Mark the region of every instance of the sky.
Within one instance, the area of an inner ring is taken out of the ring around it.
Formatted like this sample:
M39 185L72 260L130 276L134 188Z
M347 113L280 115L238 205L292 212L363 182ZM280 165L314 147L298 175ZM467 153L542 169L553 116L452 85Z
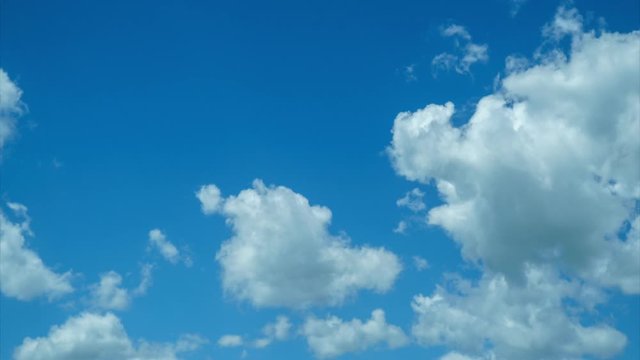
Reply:
M634 0L340 1L113 1L103 2L3 0L0 11L0 359L14 360L327 359L438 359L442 360L639 359L640 353L640 3Z

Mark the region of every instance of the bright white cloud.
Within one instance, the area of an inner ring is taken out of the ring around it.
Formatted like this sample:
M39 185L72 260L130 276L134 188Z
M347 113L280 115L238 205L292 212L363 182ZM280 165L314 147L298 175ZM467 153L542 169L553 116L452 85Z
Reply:
M361 289L385 292L390 289L401 269L400 261L394 254L382 248L360 247L351 247L348 238L330 234L328 228L332 215L328 208L310 204L306 198L285 187L267 187L261 181L255 180L252 188L244 190L237 195L226 198L220 211L232 228L234 236L224 242L216 257L222 268L222 281L225 292L240 300L247 300L257 307L276 306L303 308L315 305L338 305Z
M84 313L69 319L62 325L52 327L47 336L36 338L26 338L14 353L14 360L77 360L81 359L102 360L111 360L115 359L128 360L174 360L179 359L179 353L195 350L208 341L197 335L189 334L182 337L175 343L151 343L140 339L135 345L127 334L119 318L110 313L104 314Z
M590 310L604 298L596 289L574 282L561 279L549 270L531 267L527 270L525 283L521 285L510 284L503 275L485 274L477 286L460 279L453 283L451 291L439 286L432 296L415 296L412 306L418 318L411 331L418 342L426 346L443 345L454 348L466 355L500 359L574 359L590 356L609 358L620 352L626 344L626 336L605 324L582 325L578 318L566 314L564 300L571 299L581 308Z
M24 112L24 106L21 101L22 94L22 90L12 81L4 70L0 68L0 155L6 143L15 133L16 122L17 118Z
M307 339L308 344L314 354L320 358L330 358L339 356L346 353L363 351L372 347L384 344L390 348L397 348L407 344L410 340L399 327L386 323L384 310L377 309L372 312L371 318L365 322L356 319L346 322L339 318L332 316L325 319L309 318L305 321L301 332Z
M109 310L123 310L129 307L133 297L145 295L152 281L152 265L146 263L141 270L141 280L139 285L131 291L121 287L122 281L122 277L116 272L110 271L101 275L100 280L97 284L93 284L90 288L90 303L95 308Z
M618 286L627 293L640 293L640 246L634 238L620 239L616 234L625 223L635 223L634 204L640 196L640 106L640 32L625 33L604 33L600 36L590 33L575 34L570 56L562 58L552 54L549 60L512 73L504 79L500 91L481 99L469 123L462 127L453 127L450 122L454 109L453 104L431 105L415 112L400 113L395 120L389 153L396 171L408 179L425 183L434 180L445 203L428 211L428 223L445 228L461 246L465 258L481 262L489 268L506 274L511 278L521 277L526 263L554 263L564 266L573 273L605 285ZM555 17L554 26L571 33L577 27ZM558 16L562 18L573 11L561 10Z
M192 265L192 261L190 257L184 254L181 254L174 244L169 241L166 236L161 230L157 229L152 229L149 233L149 244L150 248L156 249L162 256L166 260L173 264L183 261L184 263L188 267Z
M201 203L201 209L204 214L213 214L219 211L222 204L223 199L221 195L221 192L217 186L212 184L201 186L198 192L196 192L196 196Z
M487 62L489 58L488 53L488 45L473 43L470 35L466 28L460 25L452 24L442 29L441 34L445 37L453 37L457 54L453 54L445 52L437 55L432 59L432 67L435 72L442 70L448 71L453 70L460 74L469 74L472 65L479 62Z
M219 338L217 344L221 347L235 347L242 346L244 342L241 336L237 335L223 335L223 336Z
M406 193L404 197L398 199L396 203L398 207L405 207L414 212L418 212L427 208L424 202L424 192L417 188L414 189Z
M30 220L27 214L27 208L23 205L15 203L11 203L7 205L17 216L22 218L22 222L11 222L0 209L0 289L3 295L25 301L41 296L46 296L50 299L57 298L74 290L71 284L71 271L60 275L46 266L36 252L27 247L26 238L33 235L30 229Z

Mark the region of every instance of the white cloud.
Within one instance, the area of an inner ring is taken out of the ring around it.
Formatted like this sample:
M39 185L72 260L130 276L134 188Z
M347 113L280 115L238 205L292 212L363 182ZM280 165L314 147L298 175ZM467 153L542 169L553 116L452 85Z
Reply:
M427 208L424 202L424 192L417 188L414 189L406 193L405 196L397 200L396 203L398 207L405 207L414 212L418 212Z
M229 347L250 346L259 349L265 348L275 341L283 341L287 339L292 325L287 317L282 315L277 317L275 321L264 326L262 330L263 336L254 340L247 340L239 335L228 334L219 338L218 343L219 347Z
M0 154L7 141L15 134L16 120L24 111L24 106L21 100L22 94L22 90L12 81L4 70L0 68Z
M579 37L583 31L583 18L576 8L558 7L558 9L552 22L544 26L543 31L543 36L556 40L558 40L566 36Z
M393 230L394 233L403 234L405 233L408 227L408 226L407 222L403 220L402 222L401 220Z
M471 37L469 33L465 27L460 25L455 24L451 24L441 30L442 35L446 37L454 37L456 36L469 41L471 40Z
M429 264L427 260L419 256L413 256L413 260L415 268L419 271L422 271L429 268Z
M242 346L244 342L241 336L237 335L223 335L223 336L219 338L217 344L221 347L235 347Z
M607 285L618 286L627 293L640 293L640 245L633 239L619 239L616 235L625 222L634 223L634 204L640 197L640 142L637 137L640 128L640 32L627 33L603 33L600 37L588 32L575 35L569 59L557 58L508 75L499 91L480 100L475 113L466 125L454 128L450 122L454 109L453 104L430 105L418 111L400 113L395 120L389 153L397 173L409 179L427 184L434 180L445 204L429 210L428 223L445 228L461 246L465 258L480 262L492 270L505 273L511 278L521 277L524 264L553 263L566 267L571 273Z
M36 252L27 247L26 238L33 235L30 228L30 220L27 214L27 208L23 205L10 202L7 206L19 217L23 218L22 222L11 222L0 209L0 288L3 295L21 300L30 300L36 297L43 296L53 299L72 292L73 288L70 282L71 272L60 274L56 273L46 266Z
M141 280L139 285L131 291L121 287L122 281L122 277L116 272L110 271L101 275L100 280L97 284L93 284L90 288L90 301L92 306L99 309L112 310L123 310L129 307L133 297L145 295L152 281L152 266L149 264L144 264L141 270Z
M330 234L328 228L332 215L328 208L310 204L306 198L285 187L267 187L261 181L255 180L252 188L244 190L237 195L226 198L220 211L232 229L234 234L232 238L224 242L216 257L222 268L222 281L225 292L240 300L247 300L257 307L276 306L303 308L315 305L338 305L361 289L385 292L390 289L401 269L400 261L394 254L382 248L360 247L351 247L348 238Z
M47 337L31 338L26 338L14 353L14 360L77 360L81 359L102 360L120 359L125 360L174 360L179 359L179 353L195 350L208 341L197 335L189 334L182 337L175 343L152 343L142 340L134 344L127 334L121 322L115 315L108 313L103 315L91 313L84 313L70 319L60 326L52 326Z
M201 209L204 214L213 214L219 211L222 204L223 199L221 195L221 192L217 186L212 184L201 186L198 192L196 192L196 196L201 203Z
M289 320L286 316L278 316L275 322L267 324L263 329L264 337L256 340L253 345L258 348L263 348L269 345L274 341L283 341L287 339L289 335L289 332L292 326Z
M278 316L274 323L267 324L263 330L264 333L267 337L282 341L287 339L289 335L289 332L292 326L289 320L286 316Z
M460 74L469 74L472 65L479 62L487 62L489 58L488 53L488 45L473 43L471 36L464 26L453 24L442 29L441 34L445 37L453 37L455 46L458 54L453 54L445 52L436 55L432 60L432 66L434 73L441 70L448 71L453 70Z
M180 254L180 252L173 243L170 242L162 231L158 229L152 229L149 233L149 246L155 249L168 261L173 264L183 261L186 266L190 267L192 264L191 258L184 254Z
M427 346L443 345L454 348L468 356L503 359L575 359L587 356L607 358L619 353L626 345L626 336L605 324L582 325L577 317L567 315L564 302L571 298L582 309L593 310L593 306L604 300L597 290L574 281L562 280L549 270L531 267L527 270L525 283L521 285L510 284L503 275L485 274L477 286L461 279L453 283L451 291L439 286L432 296L415 296L412 306L418 318L411 331L420 344Z
M387 323L385 317L384 310L377 309L372 312L371 318L366 322L356 319L346 322L334 316L323 319L311 317L306 320L301 331L306 338L309 346L314 354L320 358L330 358L339 356L346 353L362 351L380 344L384 343L390 348L397 348L407 344L410 340L399 327Z
M123 278L117 273L113 271L109 272L101 275L99 283L92 286L90 290L93 305L99 308L121 310L127 308L130 303L130 296L127 290L120 287Z

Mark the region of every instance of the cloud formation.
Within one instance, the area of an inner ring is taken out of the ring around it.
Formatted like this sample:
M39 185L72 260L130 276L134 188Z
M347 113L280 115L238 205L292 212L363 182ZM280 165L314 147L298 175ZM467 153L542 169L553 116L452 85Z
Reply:
M377 309L372 312L371 318L365 322L356 319L346 322L339 318L332 316L325 319L318 319L313 317L307 318L300 332L307 338L307 343L314 354L320 358L333 358L351 352L360 352L383 343L390 348L397 348L407 344L410 340L399 327L386 323L384 310Z
M18 117L23 114L25 107L21 101L22 91L9 77L7 73L0 67L0 155L6 143L15 133L16 122Z
M328 208L310 204L306 198L283 186L265 186L261 180L255 180L252 188L241 191L237 196L230 196L223 201L220 211L233 231L233 237L223 243L216 257L222 268L222 282L225 292L237 299L248 301L257 307L273 306L278 307L303 308L316 305L337 305L360 290L366 289L382 293L390 289L401 269L400 261L394 254L382 248L372 248L367 246L353 247L346 236L332 235L328 229L332 214Z
M466 356L490 359L576 359L588 356L608 358L620 352L628 341L622 333L605 324L582 325L577 317L568 315L566 299L574 299L578 308L590 310L605 299L597 289L583 285L576 281L563 280L548 269L530 267L526 272L526 283L522 286L510 284L503 275L485 274L476 286L462 279L454 279L449 290L439 286L431 296L415 296L412 306L418 318L412 329L413 335L420 344L427 346L443 345L457 349Z
M47 296L50 300L72 292L73 288L71 284L71 272L60 274L53 271L45 265L36 252L28 248L25 238L33 236L30 227L30 219L27 213L27 208L23 205L15 203L6 204L18 217L22 218L21 222L11 222L0 209L0 289L3 295L25 301L41 296Z
M556 263L581 276L606 285L617 286L627 293L640 293L640 246L637 239L617 235L624 227L637 222L634 206L640 194L640 145L636 137L640 130L640 87L640 32L626 34L604 33L600 37L588 32L575 35L569 59L555 56L542 63L508 75L503 81L500 91L480 99L474 116L462 127L451 126L454 104L429 105L419 111L400 113L395 120L389 153L396 171L407 179L424 183L435 182L445 203L428 211L428 223L445 228L461 246L464 257L481 263L514 279L520 277L526 263Z
M14 360L77 360L81 359L102 360L111 360L115 359L128 360L174 360L179 359L179 354L196 350L208 341L197 335L190 334L184 335L174 343L152 343L141 339L135 344L128 336L119 318L110 313L102 315L93 313L83 313L77 316L69 318L63 325L51 327L47 336L35 338L26 338L14 353Z

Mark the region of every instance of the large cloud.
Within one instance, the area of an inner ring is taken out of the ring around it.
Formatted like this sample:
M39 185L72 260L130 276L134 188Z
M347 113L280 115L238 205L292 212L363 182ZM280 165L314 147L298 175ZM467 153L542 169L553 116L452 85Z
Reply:
M637 223L634 207L640 196L640 86L640 32L596 34L582 31L581 19L575 10L561 8L553 22L545 27L547 45L569 35L572 41L570 55L564 56L556 49L538 56L539 64L509 74L503 81L501 90L481 99L468 123L461 127L452 127L453 104L429 105L419 111L400 113L394 121L392 143L388 150L397 173L411 180L436 184L445 204L429 210L428 223L444 227L461 246L465 258L482 262L487 268L506 274L509 278L522 280L525 265L551 263L561 266L572 274L610 286L616 286L628 293L640 293L640 243L620 230Z
M39 296L46 296L50 298L55 298L74 291L70 281L71 273L58 274L45 265L37 253L27 247L25 238L32 235L30 228L30 220L27 214L27 208L23 205L9 202L8 207L17 215L23 218L21 222L11 222L0 209L0 289L3 295L21 300L30 300Z
M128 336L121 322L115 315L108 313L103 315L92 313L84 313L69 319L63 324L59 326L53 326L46 337L32 338L26 338L14 353L14 360L111 360L115 359L126 360L173 360L178 359L180 353L195 350L208 341L197 335L187 334L174 343L152 343L142 340L134 344Z
M308 344L315 355L321 358L329 358L339 356L345 353L362 351L374 346L385 343L389 348L396 348L408 344L408 338L400 328L386 322L384 310L377 309L372 312L371 318L365 322L358 319L354 319L348 322L334 316L323 319L311 317L306 320L302 328L301 332L307 339Z
M225 291L236 298L249 301L257 307L278 306L302 308L314 305L336 305L363 288L383 293L390 289L401 269L401 264L395 255L383 248L351 247L347 238L330 234L328 228L331 218L331 212L328 208L310 204L306 198L285 187L267 187L261 181L255 180L252 188L241 191L238 195L225 198L219 212L226 217L235 235L223 244L217 255L217 259L222 267L222 280Z
M15 133L15 128L16 118L22 114L24 110L24 106L21 101L22 91L9 77L7 73L2 69L0 67L0 155L5 144Z
M604 299L598 290L575 281L563 280L548 269L530 267L526 271L526 284L522 286L512 285L501 274L485 274L476 286L460 278L452 282L449 290L439 286L432 296L415 296L412 306L418 318L411 331L418 342L425 346L444 345L460 350L469 356L500 359L576 359L588 356L603 358L611 357L623 349L627 340L623 334L607 325L597 324L587 326L581 324L578 318L567 315L567 308L573 304L573 311L591 310Z

